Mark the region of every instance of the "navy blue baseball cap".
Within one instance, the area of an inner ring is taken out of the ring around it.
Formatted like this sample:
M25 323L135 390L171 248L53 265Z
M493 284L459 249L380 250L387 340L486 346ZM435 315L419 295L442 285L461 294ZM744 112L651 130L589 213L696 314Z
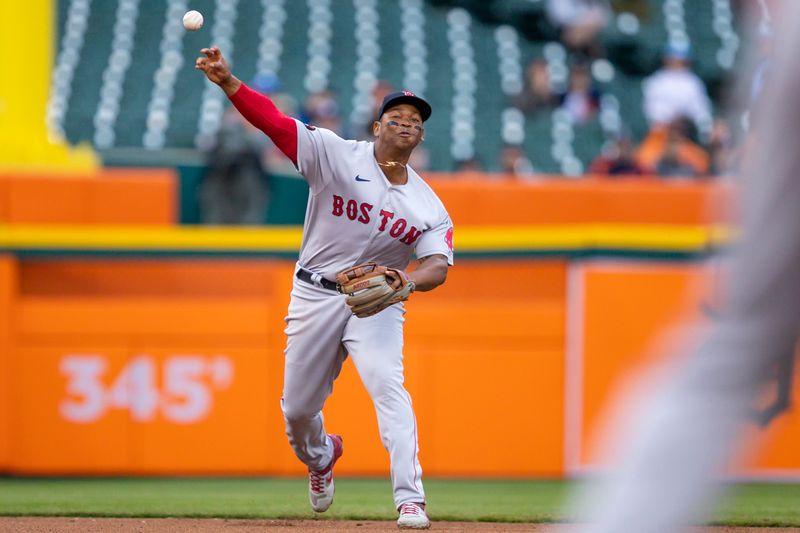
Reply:
M420 113L423 122L427 120L432 114L432 109L428 102L410 91L404 90L388 94L383 100L377 116L377 121L389 109L401 104L409 104L417 108Z

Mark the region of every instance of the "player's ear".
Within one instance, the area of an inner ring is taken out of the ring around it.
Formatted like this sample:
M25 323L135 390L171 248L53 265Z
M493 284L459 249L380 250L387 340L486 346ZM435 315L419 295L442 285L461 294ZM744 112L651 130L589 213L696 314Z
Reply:
M378 121L374 121L373 124L373 135L376 137L378 137L380 131L381 123Z

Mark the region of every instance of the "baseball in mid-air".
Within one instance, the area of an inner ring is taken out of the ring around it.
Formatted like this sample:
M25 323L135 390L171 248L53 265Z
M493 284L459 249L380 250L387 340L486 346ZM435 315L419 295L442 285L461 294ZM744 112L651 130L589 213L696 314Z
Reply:
M203 16L199 11L193 10L189 10L183 17L183 24L186 29L190 31L195 31L199 30L202 26L204 21Z

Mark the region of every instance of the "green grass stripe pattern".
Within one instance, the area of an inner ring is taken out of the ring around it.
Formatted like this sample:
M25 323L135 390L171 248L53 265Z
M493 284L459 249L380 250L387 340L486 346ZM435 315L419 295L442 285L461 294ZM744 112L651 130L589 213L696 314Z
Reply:
M307 498L307 479L300 478L0 478L0 515L155 517L203 517L289 519L306 518L361 520L390 520L396 518L388 479L337 478L335 504L325 515L317 515L310 510ZM428 479L425 484L432 520L516 522L549 522L565 520L568 500L576 484L567 481L527 480L462 480ZM711 519L720 525L800 527L800 484L737 484Z
M336 498L333 507L323 515L316 514L309 508L306 478L164 479L133 478L117 479L0 479L0 515L157 517L176 516L190 517L283 518L396 519L389 479L336 479ZM459 481L429 480L426 485L432 516L439 520L519 521L550 521L556 519L560 503L564 498L567 486L560 482L502 481Z

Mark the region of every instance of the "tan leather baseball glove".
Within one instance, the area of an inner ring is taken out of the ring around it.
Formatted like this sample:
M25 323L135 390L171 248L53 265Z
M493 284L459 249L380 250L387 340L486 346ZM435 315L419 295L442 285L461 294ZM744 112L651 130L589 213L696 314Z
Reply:
M404 271L379 265L374 262L368 262L347 269L337 274L336 278L339 292L347 295L346 302L353 314L360 318L371 316L398 302L407 300L415 288L414 282L410 280Z

